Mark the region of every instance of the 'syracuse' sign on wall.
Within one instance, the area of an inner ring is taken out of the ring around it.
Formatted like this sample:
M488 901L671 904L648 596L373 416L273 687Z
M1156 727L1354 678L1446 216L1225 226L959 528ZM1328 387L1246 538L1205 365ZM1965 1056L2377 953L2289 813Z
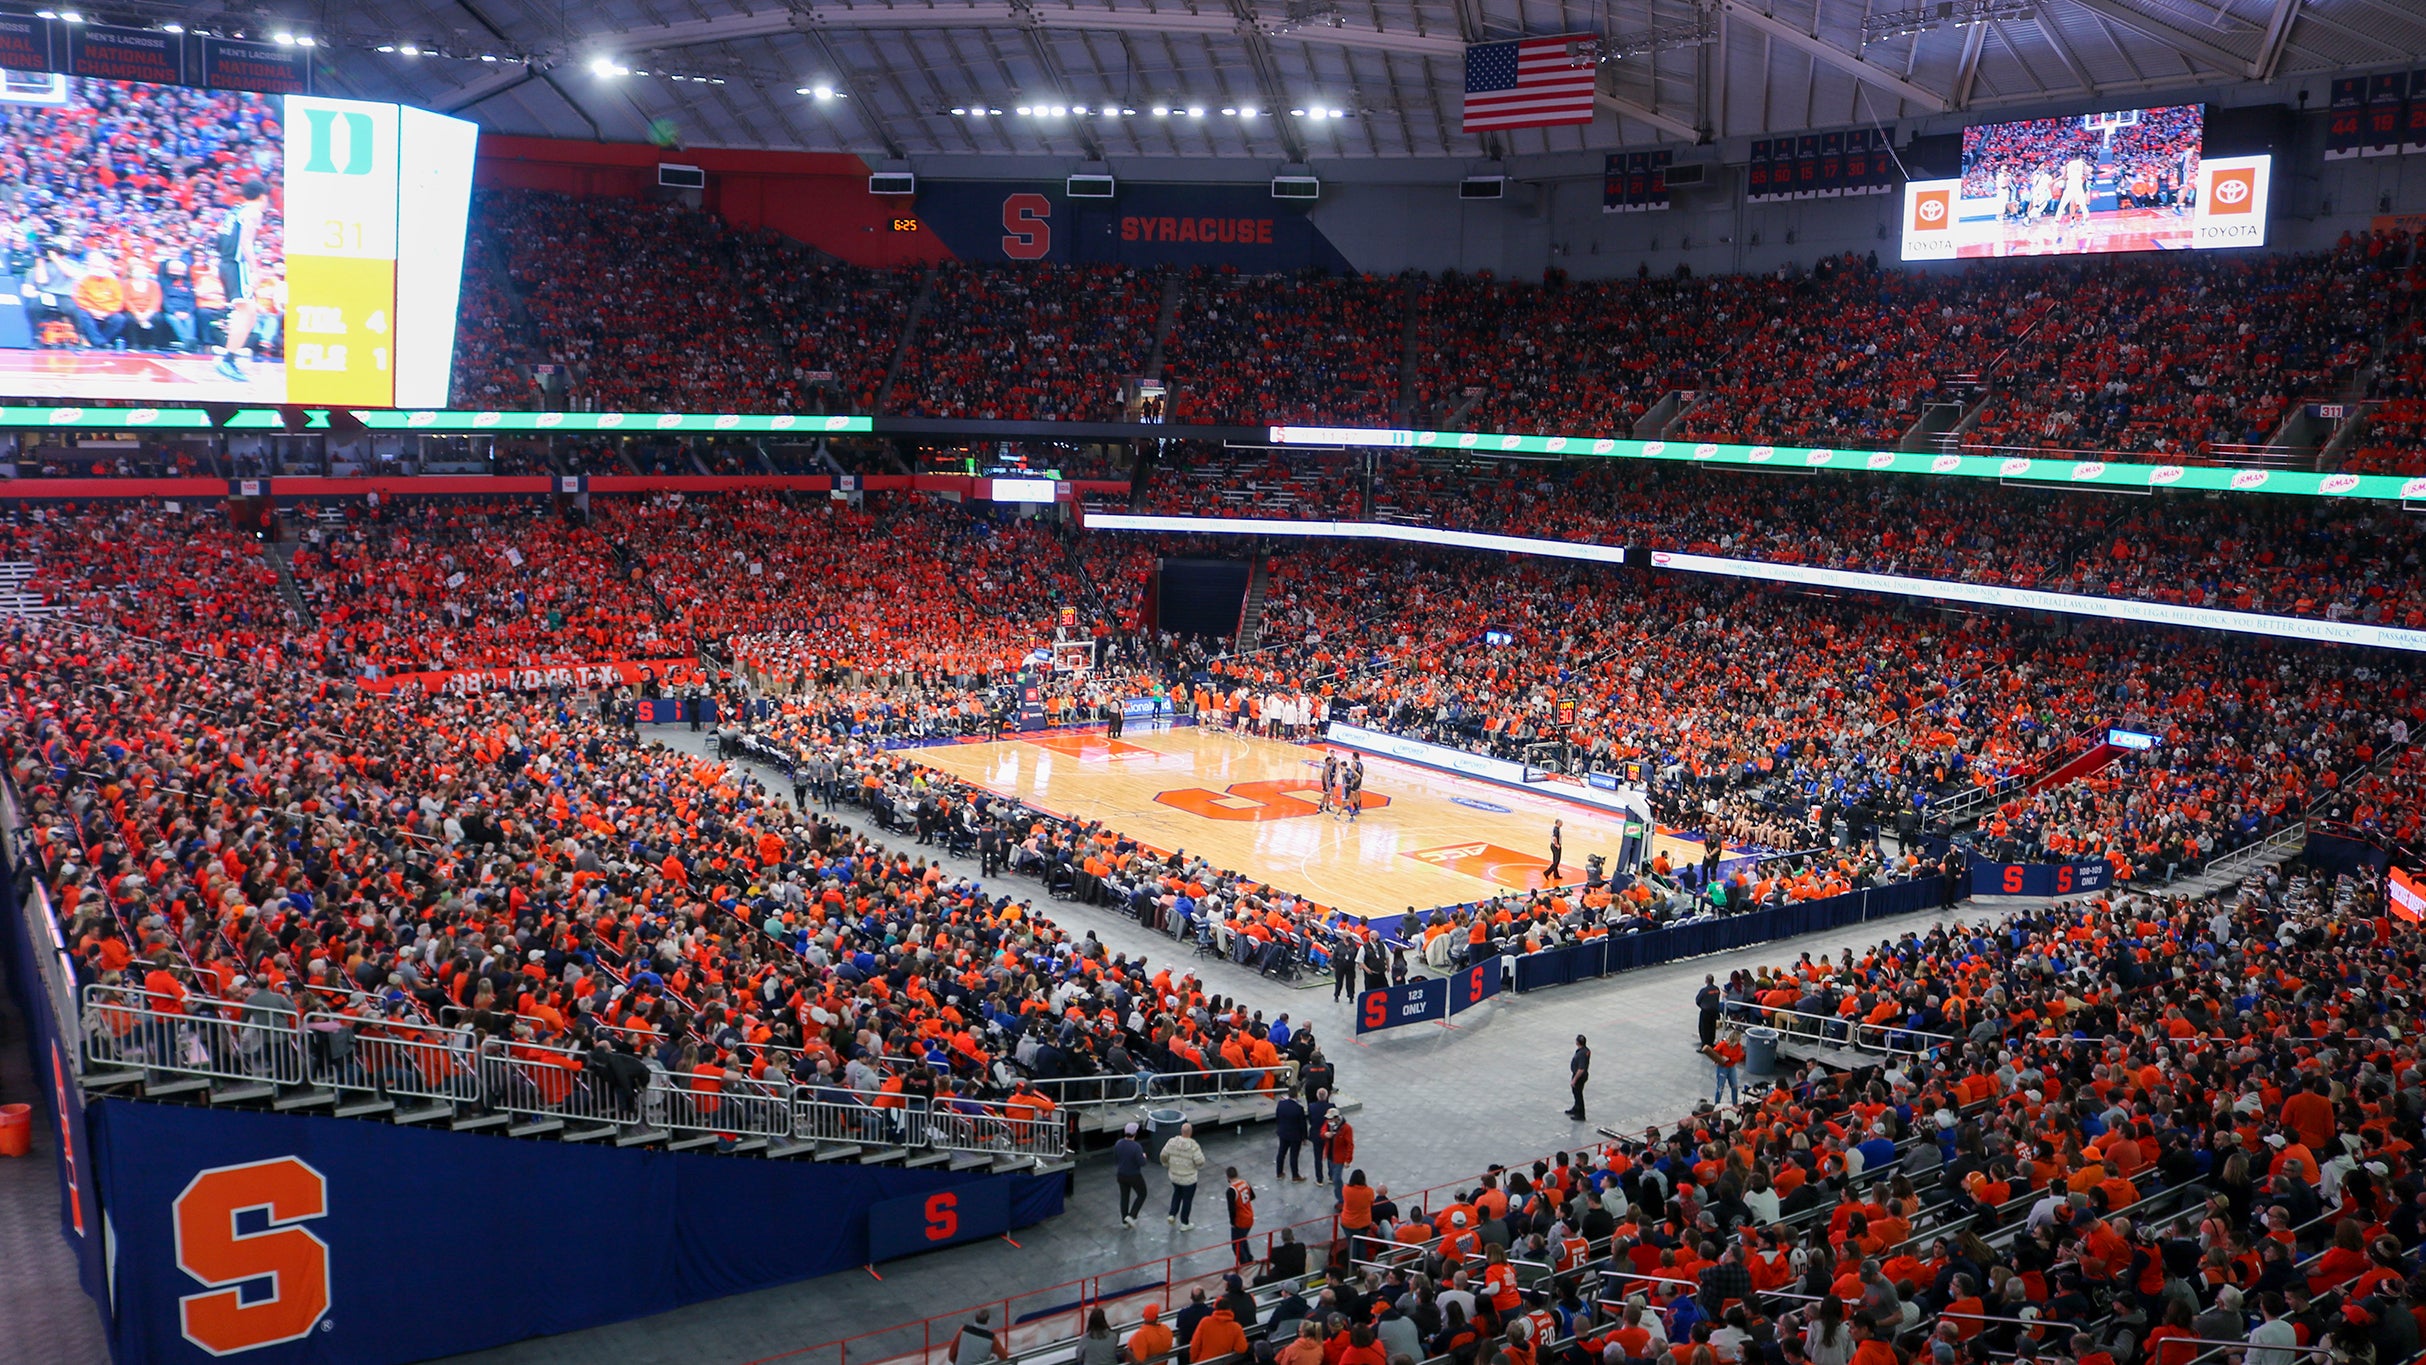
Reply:
M977 262L1048 261L1058 263L1234 267L1248 274L1316 268L1345 271L1349 263L1308 217L1307 206L1272 200L1268 185L1159 185L1123 181L1112 200L1070 200L1059 184L922 180L917 197L918 214L959 259Z

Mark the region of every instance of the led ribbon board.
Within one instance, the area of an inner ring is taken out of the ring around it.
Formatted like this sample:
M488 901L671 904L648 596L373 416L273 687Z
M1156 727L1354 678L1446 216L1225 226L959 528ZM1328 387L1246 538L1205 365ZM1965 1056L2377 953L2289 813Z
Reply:
M569 412L515 412L452 410L355 410L352 415L368 429L431 432L516 431L609 432L631 434L658 432L737 432L864 433L872 430L872 418L841 416L803 416L788 414Z
M1732 559L1675 552L1637 550L1637 557L1647 552L1653 568L2014 609L2031 610L2268 637L2426 653L2426 630L2305 618L2010 587ZM1379 540L1625 564L1627 548L1379 523L1106 514L1089 514L1085 524L1099 530Z
M1277 445L1360 446L1500 454L1659 460L1713 465L1819 469L1994 479L2097 488L2169 488L2337 497L2387 501L2426 500L2426 477L2307 472L2214 466L2157 465L2094 460L1637 440L1605 437L1529 435L1387 429L1272 426L1268 438Z

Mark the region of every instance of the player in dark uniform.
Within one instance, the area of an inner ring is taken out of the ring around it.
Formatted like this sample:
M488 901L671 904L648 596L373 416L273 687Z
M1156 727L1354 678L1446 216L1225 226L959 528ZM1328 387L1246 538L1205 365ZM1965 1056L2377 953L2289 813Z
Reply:
M1352 759L1341 778L1342 803L1348 818L1351 823L1358 821L1361 811L1360 800L1364 777L1364 769L1360 755Z
M1339 761L1337 753L1326 755L1323 766L1322 793L1318 806L1318 812L1328 812L1334 809L1334 797L1339 781Z
M225 340L214 368L219 375L240 384L248 379L241 361L250 354L257 313L253 259L256 241L267 206L267 187L262 181L248 179L241 188L242 202L226 211L218 234L219 274L228 306L225 324Z

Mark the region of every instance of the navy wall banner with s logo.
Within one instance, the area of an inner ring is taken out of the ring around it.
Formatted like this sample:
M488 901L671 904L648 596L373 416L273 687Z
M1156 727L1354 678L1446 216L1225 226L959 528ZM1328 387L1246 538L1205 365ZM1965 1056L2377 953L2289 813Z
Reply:
M1977 862L1970 864L1973 895L2018 895L2052 897L2105 891L2112 883L2112 867L2102 860L2054 864L2016 864Z
M962 260L985 263L1035 261L1059 263L1234 267L1249 274L1318 268L1342 272L1352 267L1309 218L1306 205L1271 199L1268 185L1191 185L1122 183L1111 200L1071 200L1058 183L939 181L922 179L916 199L917 218Z
M363 1121L103 1100L88 1106L87 1120L111 1241L112 1350L116 1360L171 1365L233 1360L269 1365L397 1365L620 1320L1021 1227L1061 1212L1064 1178L882 1169L521 1141Z

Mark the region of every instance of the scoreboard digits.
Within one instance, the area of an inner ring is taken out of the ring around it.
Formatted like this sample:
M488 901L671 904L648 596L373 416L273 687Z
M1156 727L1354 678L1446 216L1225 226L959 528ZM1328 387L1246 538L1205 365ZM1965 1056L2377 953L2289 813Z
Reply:
M286 106L287 214L289 223L313 225L290 238L288 256L288 402L385 406L395 401L392 319L397 304L399 111L394 105L290 95Z

